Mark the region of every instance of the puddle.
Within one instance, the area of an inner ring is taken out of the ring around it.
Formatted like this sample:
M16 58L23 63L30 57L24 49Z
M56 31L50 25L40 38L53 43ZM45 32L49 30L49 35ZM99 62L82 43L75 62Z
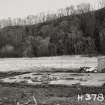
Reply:
M70 76L84 76L84 74L82 74L76 73L78 74L74 73L76 74L70 74Z
M74 80L74 78L67 78L64 80Z

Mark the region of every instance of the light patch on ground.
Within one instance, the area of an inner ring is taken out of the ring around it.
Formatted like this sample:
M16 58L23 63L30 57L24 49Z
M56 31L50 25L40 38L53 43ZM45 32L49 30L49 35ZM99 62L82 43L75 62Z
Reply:
M90 57L73 56L58 56L56 57L46 57L30 58L1 58L0 61L0 72L3 71L3 72L12 71L18 71L31 70L31 69L35 71L39 69L37 68L42 68L46 67L51 68L60 68L71 69L78 68L84 66L88 66L93 67L97 66L97 59L96 57L92 57L88 58Z

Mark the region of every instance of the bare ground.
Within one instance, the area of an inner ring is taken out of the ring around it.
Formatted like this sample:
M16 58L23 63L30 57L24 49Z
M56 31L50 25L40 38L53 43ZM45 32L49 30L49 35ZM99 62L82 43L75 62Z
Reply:
M11 83L13 84L5 83L0 83L0 105L36 105L34 101L33 96L34 96L37 102L37 105L105 105L105 100L101 101L90 99L92 100L86 101L83 97L83 100L82 101L78 101L78 94L82 94L83 96L86 94L97 94L97 95L102 93L105 98L105 86L98 87L92 86L93 87L84 86L80 86L76 85L72 86L58 85L45 85L35 86L31 85L19 84ZM53 68L54 69L50 69L50 72L56 69L60 70L61 71L65 71L66 69L75 70L82 66L96 66L97 64L97 58L95 57L90 57L92 58L87 57L73 56L60 56L58 57L51 57L33 58L18 58L0 59L0 72L1 72L5 73L3 74L0 73L2 78L4 78L16 76L18 71L19 74L18 75L23 75L19 72L23 71L27 73L27 71L42 71L49 70L49 68ZM4 76L7 75L6 77ZM73 75L76 76L78 75Z

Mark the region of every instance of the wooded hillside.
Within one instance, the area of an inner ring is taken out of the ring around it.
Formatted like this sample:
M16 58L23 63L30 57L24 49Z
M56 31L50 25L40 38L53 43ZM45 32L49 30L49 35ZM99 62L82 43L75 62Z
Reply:
M56 14L58 15L49 15L46 19L42 18L43 21L38 22L40 23L29 25L21 25L7 26L3 28L0 29L0 57L30 57L47 56L64 55L87 54L85 55L94 54L92 55L101 54L105 54L105 8L100 9L95 11L91 10L89 6L82 8L82 6L78 6L78 11L77 11L72 7L68 7L64 10L60 9L60 11Z

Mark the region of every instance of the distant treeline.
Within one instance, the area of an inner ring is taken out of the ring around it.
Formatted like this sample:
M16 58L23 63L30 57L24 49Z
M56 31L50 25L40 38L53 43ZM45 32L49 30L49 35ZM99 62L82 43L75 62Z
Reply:
M34 18L29 18L30 22L30 25L26 25L22 24L22 25L17 24L13 26L11 25L0 29L0 57L30 57L47 56L66 55L83 54L87 54L85 55L92 54L105 54L105 8L100 9L95 11L91 10L90 5L82 4L83 5L78 5L78 7L76 11L73 6L68 7L64 9L60 9L58 13L56 15L54 14L48 15L47 18L43 16L40 18L42 19L39 23L35 24L33 24Z

